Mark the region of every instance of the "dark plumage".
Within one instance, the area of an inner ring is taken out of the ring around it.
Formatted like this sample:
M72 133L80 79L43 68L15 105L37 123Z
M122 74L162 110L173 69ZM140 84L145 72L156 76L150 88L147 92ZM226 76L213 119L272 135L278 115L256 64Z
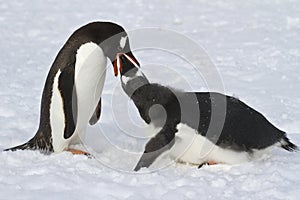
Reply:
M259 150L264 149L276 143L280 143L281 147L289 151L297 150L297 146L290 142L285 132L280 130L273 125L260 113L236 98L218 93L210 92L184 92L176 90L157 84L151 84L144 75L139 76L135 74L137 70L133 64L124 57L122 57L122 66L128 70L131 69L132 73L128 75L124 73L122 75L130 80L122 84L123 89L133 101L144 121L149 124L152 123L156 126L163 128L154 137L150 139L146 145L144 153L135 168L136 171L143 167L149 167L160 154L174 145L174 140L177 129L179 123L185 124L194 129L203 136L220 147L239 152L246 152L250 153L254 150ZM164 109L153 106L157 104L161 105Z

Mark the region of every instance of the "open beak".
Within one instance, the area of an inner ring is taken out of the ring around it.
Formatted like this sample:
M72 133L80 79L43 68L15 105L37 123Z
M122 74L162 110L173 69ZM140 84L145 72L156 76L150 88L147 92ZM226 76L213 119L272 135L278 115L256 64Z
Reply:
M117 53L116 56L115 60L113 61L114 73L117 78L118 74L118 68L121 74L122 72L122 66L121 57L122 55L128 59L134 66L138 68L140 66L138 62L134 56L133 56L132 52L129 52L125 53Z
M114 73L117 78L118 74L118 69L120 69L120 73L122 69L122 65L120 55L122 53L118 53L117 52L116 57L113 62L114 72Z

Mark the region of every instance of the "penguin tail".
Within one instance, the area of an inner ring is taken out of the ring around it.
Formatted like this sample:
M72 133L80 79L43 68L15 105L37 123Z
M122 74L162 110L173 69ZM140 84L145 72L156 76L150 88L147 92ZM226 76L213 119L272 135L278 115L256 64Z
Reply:
M281 148L285 149L286 150L291 152L296 151L297 151L300 149L296 146L298 145L296 145L291 142L290 141L285 135L280 141Z
M53 149L52 142L52 138L45 134L41 131L38 131L34 137L27 142L23 144L10 148L4 150L4 151L8 151L25 150L38 150L42 152L43 153L48 154L54 151Z
M30 140L29 141L25 143L11 148L5 149L2 151L10 151L25 150L35 150L36 148L32 141L32 139Z

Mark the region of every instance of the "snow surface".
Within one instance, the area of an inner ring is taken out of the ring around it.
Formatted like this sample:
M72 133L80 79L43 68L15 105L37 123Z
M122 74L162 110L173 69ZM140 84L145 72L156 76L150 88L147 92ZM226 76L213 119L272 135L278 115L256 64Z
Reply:
M77 28L91 21L113 21L122 25L128 30L149 27L174 30L189 37L205 48L221 74L226 94L236 96L265 115L274 125L287 132L293 143L300 144L300 21L300 1L294 0L213 1L206 0L196 1L162 0L144 1L101 1L97 0L78 1L57 0L47 1L30 0L22 1L12 0L8 1L0 0L0 33L1 39L0 52L0 149L23 143L33 136L38 126L41 93L48 70L57 53L68 37ZM257 161L231 166L226 165L206 166L199 170L193 166L170 163L167 158L162 162L165 167L159 170L144 169L139 173L133 173L132 170L139 156L137 152L143 150L143 143L131 136L141 136L133 128L145 128L133 105L119 88L120 82L118 78L114 78L111 65L108 69L103 96L103 109L100 121L96 127L90 127L87 134L87 146L96 152L96 159L89 159L84 156L74 156L66 152L60 154L44 155L38 152L26 151L0 153L0 199L185 199L300 199L300 153L290 153L277 148ZM195 73L191 73L191 66L165 53L153 50L135 52L140 61L144 72L151 81L182 89L205 90L215 88L207 88ZM189 87L182 83L183 78L188 82ZM129 119L132 123L121 123L125 119ZM155 63L157 68L150 67L149 63ZM145 131L145 137L152 132ZM124 103L126 110L122 110Z

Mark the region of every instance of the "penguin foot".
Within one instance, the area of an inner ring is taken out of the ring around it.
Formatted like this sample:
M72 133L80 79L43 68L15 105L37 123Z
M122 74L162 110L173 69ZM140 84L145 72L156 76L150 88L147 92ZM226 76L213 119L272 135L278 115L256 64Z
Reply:
M93 157L92 156L91 154L81 150L73 149L68 149L67 151L71 152L73 155L84 155L89 157Z
M198 169L201 168L205 165L214 165L219 164L217 162L213 161L210 161L203 163L198 166Z
M214 165L219 164L217 162L213 161L208 161L207 164L210 165Z

